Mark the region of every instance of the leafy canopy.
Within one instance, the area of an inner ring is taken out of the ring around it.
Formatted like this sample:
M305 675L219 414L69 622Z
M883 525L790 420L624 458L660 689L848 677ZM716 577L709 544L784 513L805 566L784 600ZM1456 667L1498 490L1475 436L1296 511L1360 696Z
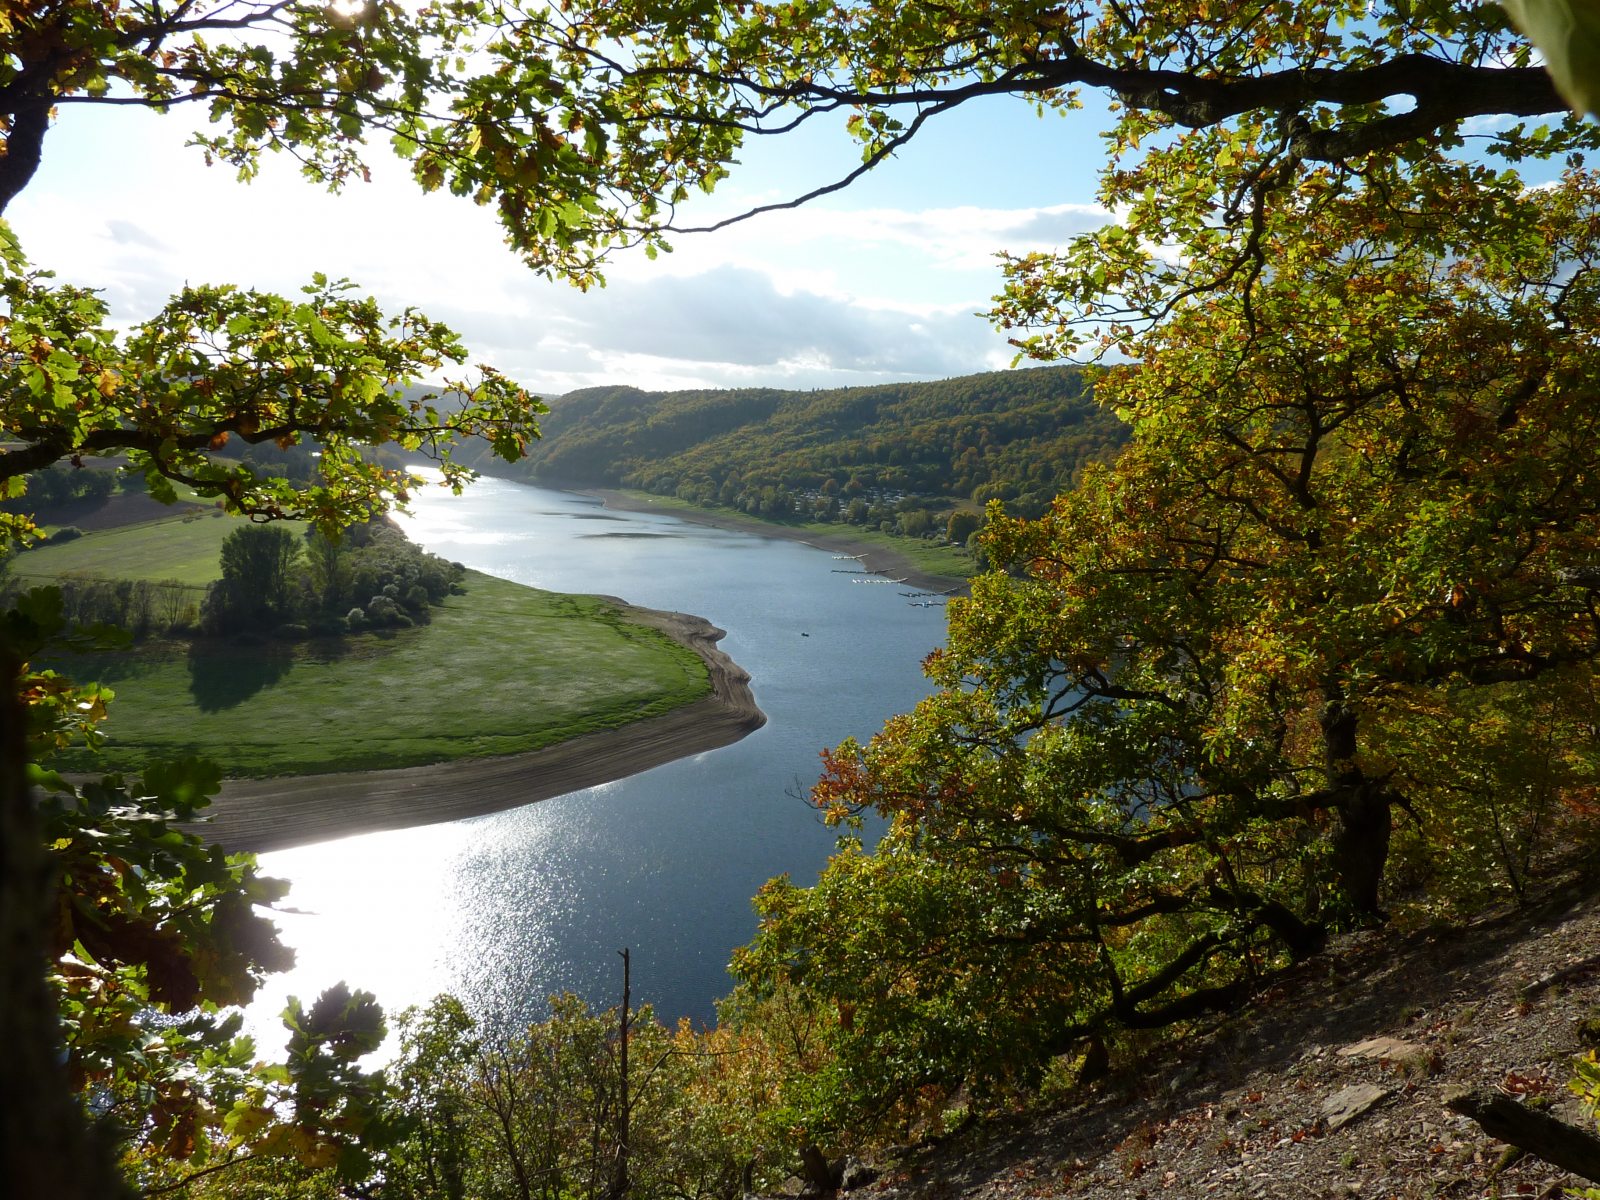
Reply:
M292 1037L285 1063L259 1063L237 1009L251 1001L267 975L288 970L295 959L262 909L270 909L288 893L286 882L260 875L253 855L231 853L180 827L201 817L223 775L217 765L195 758L150 766L138 780L116 775L78 784L29 763L25 779L37 792L36 816L53 871L45 948L68 1084L119 1130L124 1174L147 1189L177 1186L186 1176L249 1160L282 1160L306 1167L337 1167L345 1177L361 1177L371 1169L370 1149L385 1142L381 1080L354 1065L384 1038L382 1015L371 996L337 985L306 1012L293 998L284 1016ZM18 683L31 720L29 755L36 760L81 738L93 745L112 692L96 684L80 686L23 662ZM128 634L102 627L72 631L63 616L60 589L40 587L22 595L2 619L7 652L32 658L111 648L127 643Z
M1344 164L1431 138L1454 143L1464 122L1483 116L1551 117L1553 127L1491 134L1492 145L1509 157L1592 146L1594 131L1581 126L1500 7L1431 0L1368 4L1344 0L1302 0L1256 9L1204 0L1008 4L1002 12L974 0L930 6L807 0L801 3L619 4L579 0L559 6L458 0L413 11L382 0L355 6L209 0L171 11L150 1L48 0L10 9L0 27L0 114L9 150L0 163L0 208L24 186L38 163L52 106L103 103L205 108L215 131L196 138L206 154L253 176L263 151L293 153L311 178L335 187L364 172L367 138L385 135L421 184L496 205L510 243L534 268L588 287L613 248L641 243L653 254L675 228L677 206L726 177L747 137L784 134L809 122L838 118L862 147L862 172L881 162L940 114L986 95L1013 94L1066 113L1082 86L1110 92L1124 110L1114 145L1130 150L1153 138L1179 153L1211 152L1219 169L1255 156L1254 144L1275 146L1278 165L1238 177L1227 208L1242 221L1283 162Z
M1600 251L1600 177L1573 171L1551 189L1461 192L1390 231L1394 191L1278 204L1264 222L1270 272L1184 305L1146 336L1144 360L1103 373L1097 392L1134 426L1130 446L1038 522L1014 522L992 508L985 545L1013 574L990 573L950 607L949 642L926 666L939 691L864 746L849 741L831 754L813 799L837 823L875 809L891 826L871 855L848 840L812 890L776 880L760 894L761 936L735 958L737 972L758 991L793 982L852 1018L829 1031L848 1099L832 1120L900 1100L920 1087L1003 1082L1094 1035L1168 1025L1239 1006L1267 966L1316 953L1329 931L1379 919L1400 899L1386 876L1394 820L1405 825L1412 880L1449 890L1498 875L1516 895L1551 837L1594 829L1593 662L1600 649L1600 431L1595 410ZM1489 206L1499 226L1493 242L1478 241Z
M52 283L50 273L30 270L7 226L0 225L0 426L23 446L0 452L0 480L10 497L24 494L24 476L65 457L124 454L158 500L173 501L178 482L256 519L312 519L331 533L365 518L393 497L403 503L417 477L367 460L363 447L391 443L435 457L447 484L458 490L472 474L450 458L455 436L485 437L496 454L514 462L538 433L535 417L544 406L494 369L482 366L477 381L447 381L439 394L415 388L420 378L466 360L458 335L412 310L386 319L373 300L353 297L353 285L316 276L299 301L231 287L188 287L152 318L120 337L106 324L107 306L92 291ZM285 447L310 438L320 446L319 477L306 487L219 455L233 438L248 445L270 441ZM0 517L13 537L27 532L32 523L10 514Z

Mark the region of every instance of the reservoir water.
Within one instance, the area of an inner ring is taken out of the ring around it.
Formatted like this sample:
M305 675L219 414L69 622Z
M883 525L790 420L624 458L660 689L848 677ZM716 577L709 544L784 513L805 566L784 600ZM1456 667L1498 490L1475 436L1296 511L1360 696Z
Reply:
M728 632L721 646L748 671L768 724L740 742L599 787L475 820L363 836L261 856L264 872L293 881L279 927L298 955L294 971L271 978L246 1015L265 1050L282 1045L277 1017L290 993L308 1002L335 981L374 992L390 1014L450 990L495 1026L538 1018L550 993L570 990L601 1006L613 1003L621 981L617 949L631 947L634 997L653 1003L661 1019L714 1020L714 1000L729 991L728 954L756 930L749 899L767 879L786 872L799 884L813 882L836 841L802 797L821 769L818 751L851 736L864 740L928 693L919 660L944 639L943 610L911 607L894 585L851 583L850 564L803 544L692 524L664 514L615 513L587 497L485 478L460 497L425 488L402 523L421 546L469 567L540 588L614 595L638 605L700 614ZM505 653L537 663L539 646L507 644Z

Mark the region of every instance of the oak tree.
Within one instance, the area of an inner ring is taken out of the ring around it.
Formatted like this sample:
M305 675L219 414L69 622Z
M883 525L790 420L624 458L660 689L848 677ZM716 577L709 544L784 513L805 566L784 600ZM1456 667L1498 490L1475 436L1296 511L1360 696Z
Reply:
M1092 1035L1164 1025L1239 1005L1268 965L1316 953L1330 930L1382 919L1395 898L1385 874L1396 819L1440 828L1424 797L1470 795L1457 775L1489 745L1431 762L1418 753L1424 720L1468 738L1489 737L1483 701L1565 713L1591 691L1597 622L1594 394L1596 179L1581 168L1598 134L1572 114L1498 7L1437 4L1158 5L734 7L685 13L603 11L596 43L649 28L607 85L641 94L667 83L716 109L733 141L847 109L870 167L949 107L1002 91L1066 108L1079 84L1111 91L1117 111L1100 200L1118 219L1054 252L1011 257L993 318L1031 358L1099 360L1098 396L1133 424L1134 438L1119 460L1031 525L992 512L984 546L999 566L951 609L950 644L927 664L940 692L870 742L836 750L813 798L839 822L875 808L891 825L873 854L847 842L813 890L776 880L761 896L762 932L735 965L757 991L791 979L840 1014L833 1044L847 1067L829 1119L844 1122L930 1086L1006 1080ZM1559 183L1531 190L1513 167L1525 159L1565 159ZM1578 756L1558 777L1576 817L1595 764ZM682 120L712 119L663 98Z

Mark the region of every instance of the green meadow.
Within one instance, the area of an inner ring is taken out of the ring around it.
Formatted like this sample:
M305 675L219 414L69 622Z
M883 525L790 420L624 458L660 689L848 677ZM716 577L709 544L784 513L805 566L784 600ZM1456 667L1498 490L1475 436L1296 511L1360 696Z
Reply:
M127 652L70 659L48 664L77 679L97 679L115 690L102 751L73 750L49 764L58 769L83 772L138 771L149 762L195 755L213 758L233 777L261 777L398 767L526 751L666 711L710 693L707 671L697 655L658 632L625 622L614 607L596 598L545 592L471 571L464 582L467 591L433 608L430 624L299 642L152 641ZM27 582L46 583L52 574L84 570L115 578L178 579L199 585L217 577L220 543L237 521L208 515L189 521L165 520L87 535L70 543L27 552L15 564Z
M12 565L12 574L42 582L66 572L91 572L111 578L157 580L175 578L184 583L202 585L219 578L219 558L222 541L243 522L213 509L187 520L179 516L90 533L69 542L38 547L20 554Z

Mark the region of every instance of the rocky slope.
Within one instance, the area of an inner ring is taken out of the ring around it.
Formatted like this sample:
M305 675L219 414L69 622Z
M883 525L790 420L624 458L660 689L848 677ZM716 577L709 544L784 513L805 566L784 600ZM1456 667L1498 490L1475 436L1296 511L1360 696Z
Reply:
M861 1200L967 1200L1060 1196L1149 1200L1154 1197L1305 1198L1352 1196L1380 1198L1578 1195L1585 1184L1544 1162L1514 1153L1444 1106L1445 1091L1463 1084L1509 1094L1592 1130L1565 1084L1600 1011L1600 897L1593 878L1552 889L1539 907L1483 919L1469 926L1403 935L1392 930L1353 935L1273 981L1252 1008L1148 1061L1138 1071L1079 1092L1068 1108L975 1125L898 1159L884 1158L878 1180L853 1194Z

